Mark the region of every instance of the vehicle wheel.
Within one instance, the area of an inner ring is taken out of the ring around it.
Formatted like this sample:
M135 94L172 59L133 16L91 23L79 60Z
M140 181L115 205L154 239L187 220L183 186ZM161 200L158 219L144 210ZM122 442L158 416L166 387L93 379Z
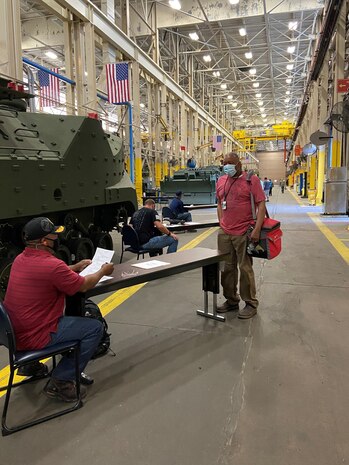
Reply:
M82 260L87 259L92 259L93 256L95 251L95 248L92 241L88 238L77 238L71 240L69 245L71 251L75 258L74 257L74 262L76 263Z
M111 235L108 233L97 233L94 238L93 241L95 247L98 247L103 248L109 250L113 250L113 241Z
M61 259L63 261L68 265L70 265L72 264L72 260L71 253L68 247L64 245L60 244L55 254L57 258Z

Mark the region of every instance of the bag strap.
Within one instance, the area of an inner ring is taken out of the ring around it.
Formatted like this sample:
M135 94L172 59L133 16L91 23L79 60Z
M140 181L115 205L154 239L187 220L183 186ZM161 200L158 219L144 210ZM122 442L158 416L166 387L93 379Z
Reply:
M252 215L255 222L257 218L256 213L255 203L251 188L251 178L253 175L254 174L252 170L250 170L247 175L246 179L250 187L250 197L251 203ZM267 208L265 208L266 212L265 214L267 219L268 217L269 219L269 214Z

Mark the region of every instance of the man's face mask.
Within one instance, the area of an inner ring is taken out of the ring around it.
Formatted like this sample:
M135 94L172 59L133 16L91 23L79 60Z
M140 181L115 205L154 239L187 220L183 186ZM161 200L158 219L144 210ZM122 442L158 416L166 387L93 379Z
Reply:
M59 246L59 242L58 237L56 238L46 238L47 241L48 239L48 243L47 247L50 248L55 254L57 251Z
M223 168L224 173L228 175L229 177L233 177L236 173L236 165L232 164L225 164Z

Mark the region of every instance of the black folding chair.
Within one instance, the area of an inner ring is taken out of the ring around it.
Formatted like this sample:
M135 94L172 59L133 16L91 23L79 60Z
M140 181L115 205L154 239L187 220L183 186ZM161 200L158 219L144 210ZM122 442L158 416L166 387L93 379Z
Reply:
M137 254L137 261L141 254L144 259L144 254L157 255L162 255L163 252L162 249L151 249L143 248L140 244L137 232L135 230L132 226L128 225L124 225L121 232L122 236L122 251L120 259L120 263L122 263L123 255L125 251Z
M73 341L56 344L48 348L26 351L16 351L16 342L11 322L2 301L0 299L0 346L3 345L8 349L9 357L10 374L8 384L2 391L6 389L6 394L2 417L2 435L5 436L46 421L63 415L78 409L83 406L80 393L80 372L79 365L80 345L80 341ZM64 409L57 412L28 422L14 427L7 426L6 421L10 398L12 388L33 381L38 378L28 378L19 383L13 384L14 376L16 369L29 364L49 357L53 357L53 366L55 366L55 356L69 352L74 354L75 364L75 371L77 399L73 406Z
M177 219L176 215L175 214L169 207L166 206L162 208L162 220L165 221L165 220L169 222L171 224L183 224L184 222L184 220Z

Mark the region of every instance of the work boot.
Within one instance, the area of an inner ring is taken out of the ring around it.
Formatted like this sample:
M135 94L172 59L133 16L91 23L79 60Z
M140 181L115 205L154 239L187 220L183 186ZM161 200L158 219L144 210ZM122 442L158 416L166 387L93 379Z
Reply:
M48 373L48 367L44 364L38 361L36 361L20 367L17 372L18 377L19 376L32 377L38 377L38 378L46 376Z
M251 318L257 314L257 308L254 307L248 304L246 304L244 308L238 312L238 318L243 319L247 319Z
M44 392L48 397L52 398L56 398L61 400L65 402L76 402L77 400L76 385L75 381L67 381L51 378L48 382L44 388ZM81 399L85 397L87 393L86 387L80 386Z
M94 383L94 379L90 376L83 372L81 372L80 379L80 383L84 385L92 385Z
M226 312L239 310L239 304L237 303L232 304L227 301L226 300L223 304L217 307L217 313L226 313Z

